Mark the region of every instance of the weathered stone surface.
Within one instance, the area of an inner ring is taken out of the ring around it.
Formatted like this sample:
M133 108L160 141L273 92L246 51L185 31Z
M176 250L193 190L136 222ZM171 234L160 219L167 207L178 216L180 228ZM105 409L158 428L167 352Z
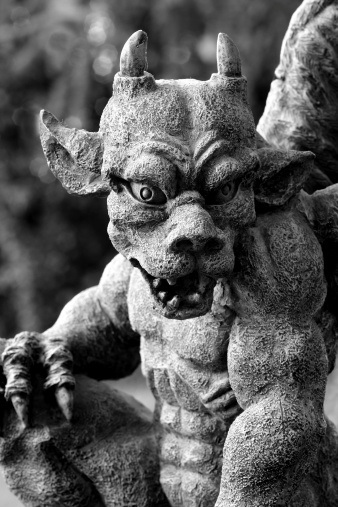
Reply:
M325 187L338 181L338 148L337 144L338 130L337 121L338 111L337 90L338 86L337 67L338 36L337 32L338 18L338 3L334 0L306 0L293 16L282 47L280 63L276 70L276 79L272 83L265 111L258 125L258 130L269 143L282 149L311 150L316 154L316 170L307 184L312 190Z
M156 426L152 421L152 414L132 398L109 388L103 383L81 376L76 376L74 411L71 425L66 421L50 393L46 395L41 376L36 379L34 394L31 400L30 415L30 428L24 431L14 411L6 410L2 428L3 434L11 437L0 441L0 461L4 471L7 484L26 506L63 507L95 507L131 505L170 507L163 494L159 483L158 446L156 436Z
M121 71L115 78L112 97L102 115L99 134L65 128L49 112L41 115L42 142L49 164L66 189L72 193L108 195L109 237L120 254L108 265L98 286L79 294L65 308L54 326L41 335L24 332L8 343L2 358L7 382L0 458L9 486L29 505L107 505L170 505L176 507L278 507L335 507L338 502L338 441L334 429L324 419L323 402L327 374L334 365L337 340L337 298L338 190L336 184L310 195L301 190L314 174L319 174L308 151L285 150L282 140L257 137L236 46L223 33L218 39L218 72L205 82L190 80L156 81L147 70L145 33L139 31L128 40L121 56ZM141 406L89 378L77 375L75 393L72 372L98 379L123 377L132 372L140 362L157 403L152 421ZM328 2L305 1L292 23L314 23ZM283 56L290 59L288 46L307 45L291 25ZM325 24L334 26L336 1L325 14ZM318 143L305 147L316 151ZM267 126L274 118L267 113ZM265 135L264 122L259 129Z
M69 193L84 195L94 194L103 197L109 195L109 186L106 182L102 181L101 174L102 159L103 153L102 140L99 133L90 133L84 130L73 129L69 129L64 126L50 113L42 110L41 114L40 131L43 150L48 160L49 166L54 175L60 180Z

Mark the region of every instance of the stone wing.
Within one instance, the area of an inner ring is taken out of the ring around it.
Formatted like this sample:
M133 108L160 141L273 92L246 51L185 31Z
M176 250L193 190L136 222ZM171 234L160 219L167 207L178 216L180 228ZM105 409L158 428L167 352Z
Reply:
M316 155L315 167L305 187L309 193L338 182L338 0L304 0L293 16L283 42L279 66L276 70L276 78L272 83L264 113L258 125L257 130L269 144L279 149L311 151Z

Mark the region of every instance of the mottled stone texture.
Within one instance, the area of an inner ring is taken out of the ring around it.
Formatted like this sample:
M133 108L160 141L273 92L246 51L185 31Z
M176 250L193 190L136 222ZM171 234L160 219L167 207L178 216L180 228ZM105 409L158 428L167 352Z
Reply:
M338 100L331 69L337 70L337 1L305 1L293 19L283 47L278 83L273 86L264 117L257 135L246 96L246 85L237 48L225 34L220 35L217 48L218 72L208 81L156 81L147 71L147 37L141 30L132 36L121 53L121 70L114 79L113 96L104 110L98 134L67 128L46 111L41 114L41 140L50 167L69 193L108 196L109 236L119 254L107 267L98 286L81 293L66 306L54 326L42 334L22 333L2 346L5 378L0 460L10 487L28 507L70 506L275 507L334 507L338 505L338 440L333 426L324 419L323 402L327 375L335 363L337 336L338 185L332 185L337 146L335 109ZM110 390L97 380L124 377L140 364L157 402L153 417L132 399ZM306 91L306 86L331 98L332 110ZM317 71L316 64L329 71L330 77ZM297 65L299 54L307 65ZM327 145L330 162L324 163Z
M316 155L316 164L307 184L311 190L325 187L338 181L338 127L337 123L338 111L337 91L338 85L337 63L338 45L337 27L338 23L338 6L336 0L306 0L293 16L282 47L280 63L276 70L276 79L272 84L265 111L258 125L258 130L270 144L283 149L312 150Z

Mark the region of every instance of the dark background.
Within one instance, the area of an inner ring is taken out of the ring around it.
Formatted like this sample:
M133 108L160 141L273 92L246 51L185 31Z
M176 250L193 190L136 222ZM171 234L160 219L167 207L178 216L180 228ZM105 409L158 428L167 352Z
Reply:
M0 337L10 337L20 330L42 331L51 325L66 302L79 291L97 283L104 266L115 255L106 233L108 219L104 199L70 197L48 170L39 142L37 116L40 109L48 109L67 125L94 131L98 129L100 114L110 96L114 74L119 70L119 54L124 43L135 30L144 29L149 35L148 55L149 69L157 78L187 78L208 79L216 69L216 41L218 32L224 31L232 37L240 49L244 71L249 83L250 101L257 121L260 117L278 59L282 39L292 13L300 5L300 0L91 0L28 0L22 1L0 0Z

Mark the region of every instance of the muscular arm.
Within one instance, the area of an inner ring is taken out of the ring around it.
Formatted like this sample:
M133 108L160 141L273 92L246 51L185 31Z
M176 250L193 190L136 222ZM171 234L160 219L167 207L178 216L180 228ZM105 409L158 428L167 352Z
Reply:
M318 449L325 432L325 424L323 414L323 404L327 367L325 349L319 331L313 322L302 327L282 320L267 319L263 322L244 322L238 319L231 336L229 349L229 374L235 394L244 411L232 424L225 443L221 489L217 507L245 507L267 507L288 506L293 495L315 462Z
M75 373L84 373L96 379L117 379L131 374L140 362L139 349L139 336L132 330L129 322L127 304L127 293L132 266L122 256L118 255L106 267L98 286L85 290L72 299L64 308L55 324L43 334L48 349L61 343L71 350L73 356Z
M323 405L327 372L327 360L324 339L313 319L325 300L326 288L321 247L304 218L291 208L259 217L255 227L251 229L241 243L244 257L237 259L241 266L233 280L233 292L236 297L235 302L236 320L231 332L228 353L228 365L230 382L239 404L245 410L231 426L224 447L223 472L217 507L268 507L287 506L302 480L306 475L314 462L325 431Z

